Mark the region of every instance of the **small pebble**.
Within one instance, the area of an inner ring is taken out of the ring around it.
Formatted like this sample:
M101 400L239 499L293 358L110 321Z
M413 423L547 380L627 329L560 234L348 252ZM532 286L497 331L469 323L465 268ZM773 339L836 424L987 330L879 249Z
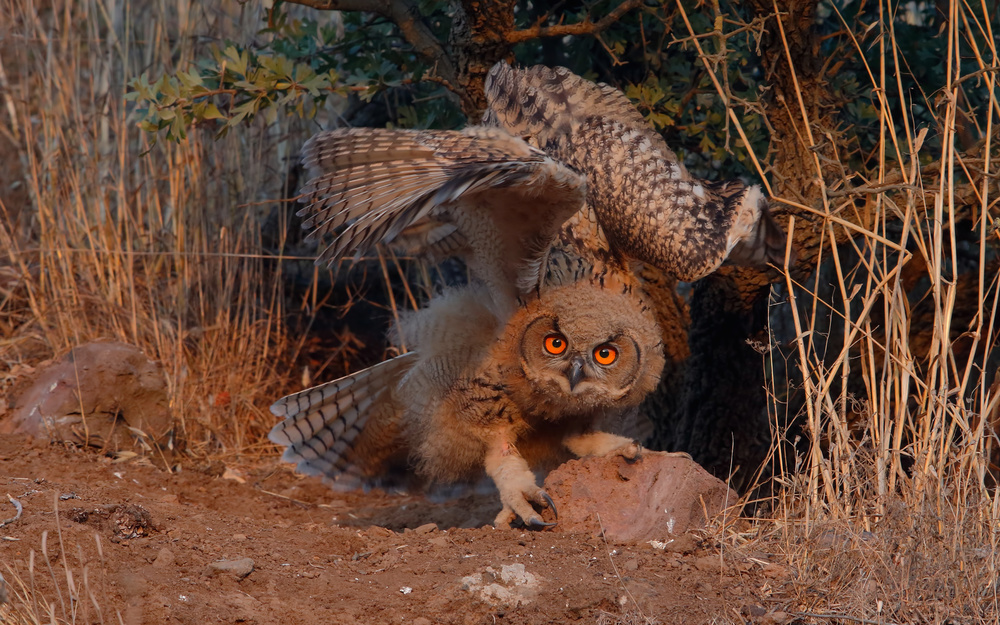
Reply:
M414 530L416 534L425 534L438 530L436 523L428 523L418 527Z

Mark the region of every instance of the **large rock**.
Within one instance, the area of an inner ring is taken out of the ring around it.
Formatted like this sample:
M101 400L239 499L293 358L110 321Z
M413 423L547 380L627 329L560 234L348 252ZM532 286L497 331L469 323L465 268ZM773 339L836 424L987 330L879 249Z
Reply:
M690 459L646 451L641 459L632 463L619 456L593 457L569 461L548 475L543 486L553 499L559 514L557 531L598 533L602 525L608 539L617 542L642 542L650 540L664 540L703 526L708 520L738 503L737 494ZM726 513L736 515L737 509L731 508Z
M12 416L0 422L0 433L23 433L56 441L95 446L111 450L128 449L138 439L147 444L155 443L165 447L175 425L169 409L166 380L159 364L151 360L137 347L117 342L95 342L79 346L41 371L32 385L17 398Z

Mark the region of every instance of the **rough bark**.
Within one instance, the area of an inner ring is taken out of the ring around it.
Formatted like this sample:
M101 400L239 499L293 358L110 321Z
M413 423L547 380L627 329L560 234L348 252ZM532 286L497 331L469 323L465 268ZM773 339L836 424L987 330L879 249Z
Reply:
M514 29L514 10L515 0L462 0L461 9L456 11L449 43L458 67L457 85L467 95L463 101L463 110L471 120L478 120L487 106L483 86L488 71L495 63L509 55L511 45L506 38Z

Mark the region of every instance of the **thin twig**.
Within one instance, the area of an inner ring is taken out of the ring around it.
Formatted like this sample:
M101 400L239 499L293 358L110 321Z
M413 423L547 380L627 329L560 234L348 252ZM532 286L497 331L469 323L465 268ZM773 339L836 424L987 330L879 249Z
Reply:
M868 625L898 625L892 621L877 620L871 620L844 614L823 613L791 612L794 616L824 619L828 620L835 619L841 619Z
M536 25L532 27L507 33L506 41L512 44L543 37L555 37L573 35L596 35L620 20L628 12L642 5L642 0L625 0L597 22L592 21L588 15L582 22L571 24L560 24L549 26Z
M4 527L15 522L21 518L23 512L23 508L22 504L8 493L7 496L9 500L16 510L16 514L13 517L0 521L0 528Z

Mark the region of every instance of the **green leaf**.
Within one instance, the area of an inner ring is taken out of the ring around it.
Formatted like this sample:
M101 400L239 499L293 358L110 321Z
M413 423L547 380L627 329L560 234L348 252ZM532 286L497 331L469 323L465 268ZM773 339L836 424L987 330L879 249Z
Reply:
M214 103L207 102L202 117L205 119L225 119L225 117Z
M178 78L183 86L189 90L202 85L202 78L195 69L193 69L188 72L180 72L177 74Z
M236 73L242 75L246 74L249 58L247 52L238 50L233 46L231 45L226 48L224 53L227 60L228 60L227 67Z
M168 132L168 138L176 140L182 140L186 138L186 125L182 116L178 115L174 119Z

